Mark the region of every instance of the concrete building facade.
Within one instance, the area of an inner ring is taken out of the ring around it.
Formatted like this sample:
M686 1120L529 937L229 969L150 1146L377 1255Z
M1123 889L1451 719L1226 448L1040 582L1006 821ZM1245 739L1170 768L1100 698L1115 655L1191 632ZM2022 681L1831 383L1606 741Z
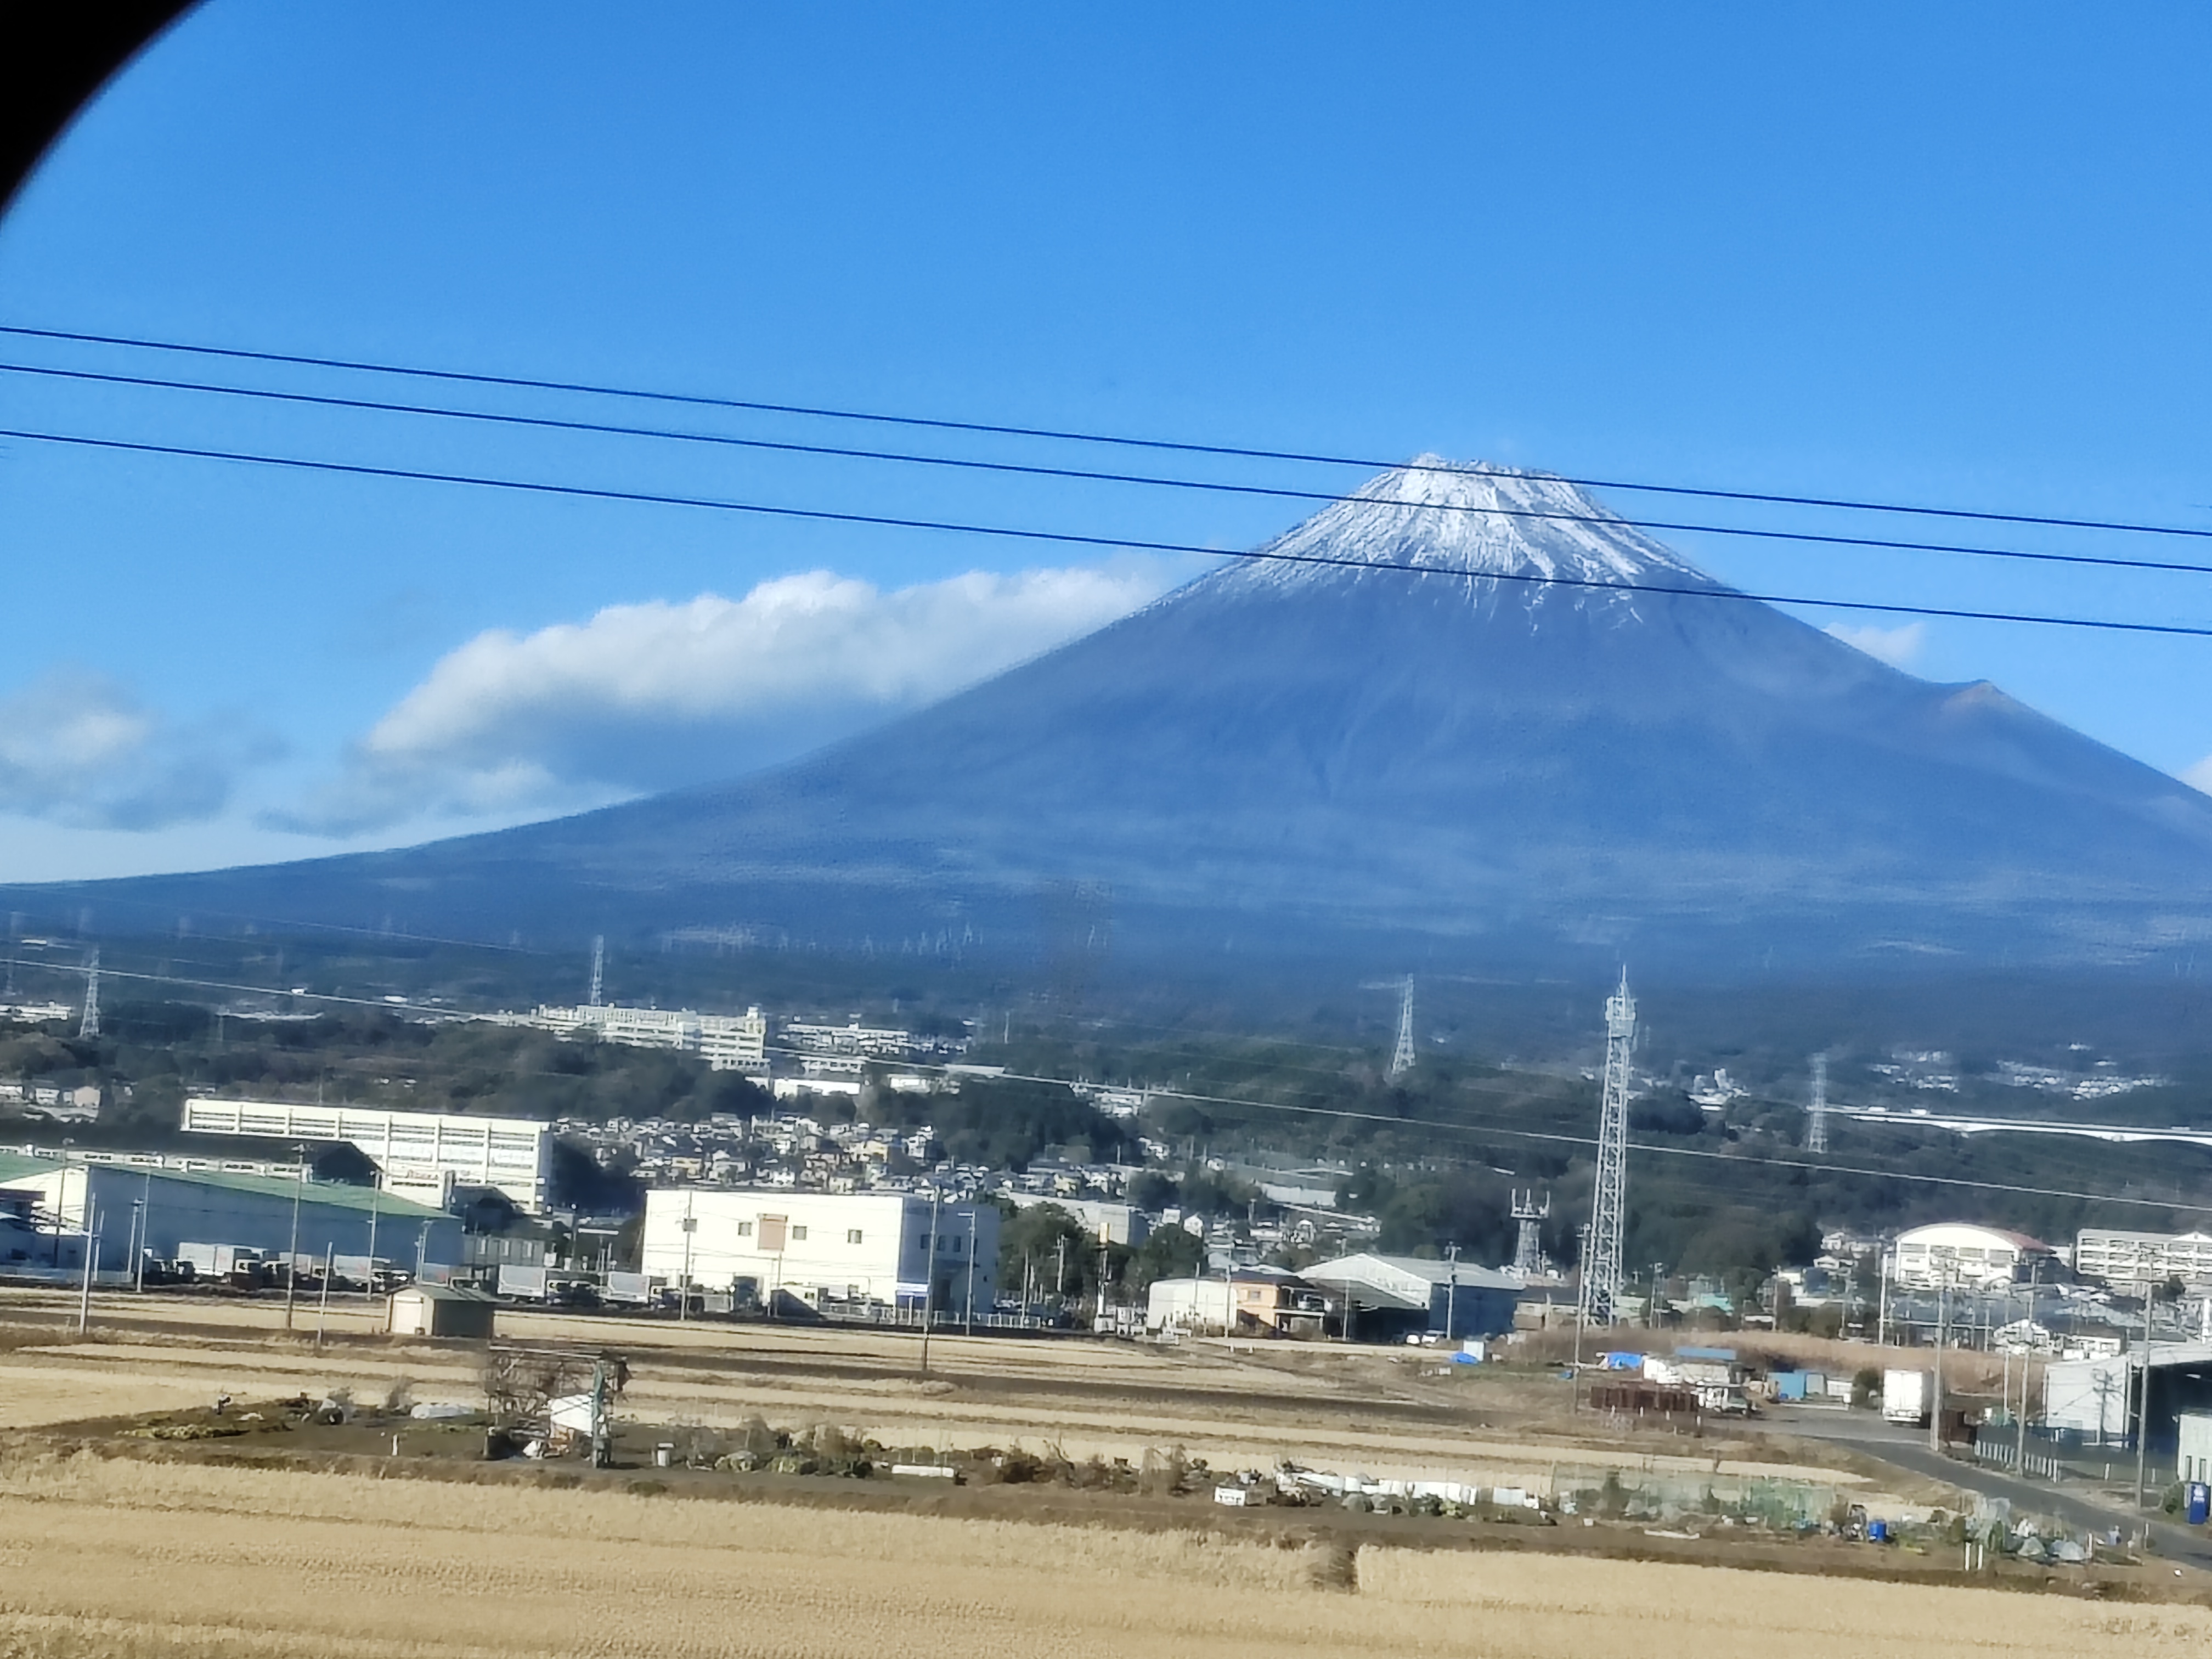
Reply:
M670 1188L647 1193L641 1266L652 1277L769 1304L788 1297L811 1305L880 1306L963 1316L971 1303L978 1314L988 1312L996 1294L1000 1211L986 1201L939 1205L933 1236L931 1201L925 1196L899 1193L833 1194L758 1188Z
M539 1120L392 1110L357 1106L313 1106L258 1101L191 1097L185 1104L180 1127L189 1133L261 1137L284 1141L349 1141L379 1165L387 1192L441 1208L455 1185L490 1187L532 1214L544 1212L550 1202L554 1133L550 1123Z
M2086 1228L2077 1235L2073 1267L2081 1276L2134 1291L2177 1278L2186 1283L2212 1282L2212 1236L2200 1231L2171 1234Z

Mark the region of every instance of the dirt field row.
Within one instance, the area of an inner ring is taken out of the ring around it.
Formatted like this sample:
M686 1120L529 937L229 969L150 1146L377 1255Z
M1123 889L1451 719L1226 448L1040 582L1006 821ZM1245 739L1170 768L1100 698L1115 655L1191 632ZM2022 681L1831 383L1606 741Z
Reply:
M2115 1607L2054 1595L1790 1577L1710 1568L1498 1553L1316 1547L1206 1536L701 1503L608 1492L466 1486L150 1462L20 1455L0 1462L0 1652L46 1655L273 1655L381 1659L575 1655L970 1656L978 1653L1250 1656L1299 1654L1539 1656L1630 1650L1653 1659L1827 1659L1985 1653L2072 1659L2198 1652L2212 1637L2212 1611L2193 1607Z
M1445 1379L1405 1354L1344 1349L1275 1349L1237 1355L1203 1347L1164 1350L1124 1343L938 1338L926 1377L913 1337L793 1327L691 1325L504 1312L501 1340L618 1346L633 1356L634 1381L620 1414L637 1422L730 1429L757 1415L781 1425L830 1420L890 1444L1056 1446L1070 1458L1140 1459L1149 1448L1176 1446L1218 1468L1271 1468L1285 1459L1389 1479L1446 1479L1540 1486L1556 1464L1582 1461L1590 1437L1559 1414L1565 1395L1546 1379L1462 1373ZM266 1398L343 1386L374 1399L404 1379L418 1398L478 1401L481 1355L469 1346L370 1341L362 1312L329 1322L335 1345L319 1355L302 1335L283 1338L274 1304L151 1299L117 1310L88 1343L67 1339L65 1297L42 1307L0 1303L0 1320L20 1309L13 1346L0 1351L0 1427L15 1428L202 1405L219 1394ZM1792 1476L1857 1489L1869 1480L1852 1468L1779 1462L1726 1439L1704 1443L1656 1435L1602 1447L1604 1461L1665 1470Z

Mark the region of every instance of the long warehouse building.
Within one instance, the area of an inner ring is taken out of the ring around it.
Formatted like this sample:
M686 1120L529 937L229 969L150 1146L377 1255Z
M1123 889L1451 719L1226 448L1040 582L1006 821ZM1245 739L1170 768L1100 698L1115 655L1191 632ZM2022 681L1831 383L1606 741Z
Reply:
M176 1259L187 1243L226 1245L281 1257L293 1246L295 1200L297 1206L297 1250L301 1256L378 1257L407 1268L428 1263L457 1264L462 1256L462 1224L451 1214L368 1187L222 1173L138 1168L0 1152L0 1193L27 1194L57 1254L64 1249L63 1235L93 1232L98 1239L97 1269L117 1273L131 1268L133 1242L156 1259ZM36 1254L39 1242L27 1239L21 1247Z
M188 1133L247 1136L282 1141L349 1141L380 1166L386 1191L441 1208L455 1184L494 1188L526 1212L543 1214L550 1201L554 1133L550 1123L541 1120L392 1110L352 1105L320 1106L193 1097L185 1103L180 1127Z

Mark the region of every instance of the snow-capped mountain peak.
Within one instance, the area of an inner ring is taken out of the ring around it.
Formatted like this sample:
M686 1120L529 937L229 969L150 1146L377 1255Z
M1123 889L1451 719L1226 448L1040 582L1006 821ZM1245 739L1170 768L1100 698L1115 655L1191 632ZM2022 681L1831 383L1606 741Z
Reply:
M1712 586L1712 579L1573 486L1555 476L1423 454L1405 465L1385 471L1264 547L1231 575L1237 585L1298 585L1330 575L1361 577L1358 566L1404 567L1451 575L1628 585Z

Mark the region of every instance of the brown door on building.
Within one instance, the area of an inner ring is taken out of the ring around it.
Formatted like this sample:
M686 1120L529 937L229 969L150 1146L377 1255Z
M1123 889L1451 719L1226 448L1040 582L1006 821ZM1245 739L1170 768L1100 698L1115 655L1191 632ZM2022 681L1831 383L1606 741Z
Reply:
M764 1253L781 1255L786 1249L787 1218L781 1215L773 1216L764 1215L760 1218L758 1230L758 1247Z

